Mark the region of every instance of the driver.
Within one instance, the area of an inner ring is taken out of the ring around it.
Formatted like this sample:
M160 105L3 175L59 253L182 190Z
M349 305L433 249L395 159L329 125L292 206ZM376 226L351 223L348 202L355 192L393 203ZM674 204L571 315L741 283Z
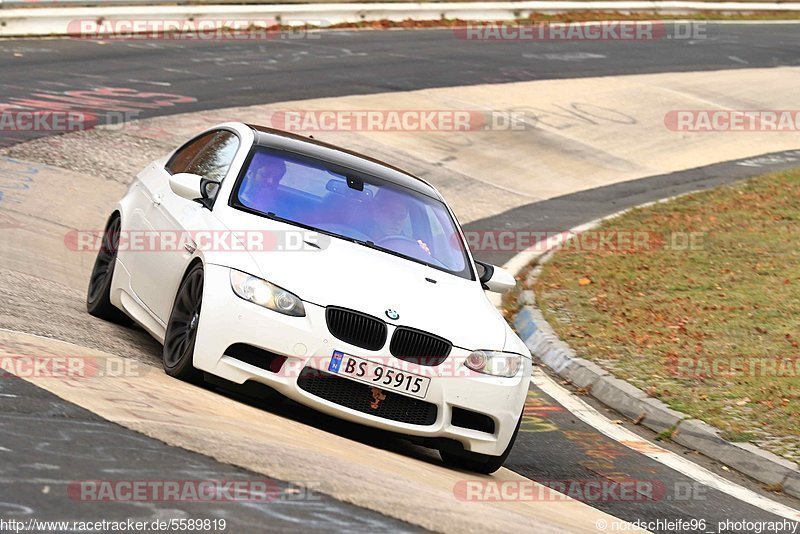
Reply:
M285 161L279 157L267 154L257 153L252 161L245 180L239 193L239 198L246 206L264 212L275 212L279 204L278 199L278 187L287 170Z
M427 244L421 240L415 240L403 232L409 224L410 211L409 206L410 198L388 189L381 189L376 195L372 204L373 222L372 229L369 233L375 243L380 244L381 241L396 237L404 238L411 241L415 241L425 254L430 255L430 250Z
M373 206L374 228L373 237L377 240L392 236L402 236L405 227L409 219L409 210L407 205L401 195L387 190L381 190L375 199Z

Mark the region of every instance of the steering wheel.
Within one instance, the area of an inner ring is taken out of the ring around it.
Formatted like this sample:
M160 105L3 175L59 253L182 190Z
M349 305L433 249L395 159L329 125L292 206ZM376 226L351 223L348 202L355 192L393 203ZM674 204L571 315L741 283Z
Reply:
M376 245L411 256L415 258L434 263L441 267L446 267L446 265L425 251L417 240L403 235L390 235L375 241Z

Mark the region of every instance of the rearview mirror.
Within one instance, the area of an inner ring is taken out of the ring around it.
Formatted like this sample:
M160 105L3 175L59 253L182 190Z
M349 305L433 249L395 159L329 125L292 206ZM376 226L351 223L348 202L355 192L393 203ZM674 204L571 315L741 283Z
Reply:
M516 287L516 279L507 271L499 267L483 262L476 260L476 264L484 269L479 277L482 287L486 290L498 293L503 293Z

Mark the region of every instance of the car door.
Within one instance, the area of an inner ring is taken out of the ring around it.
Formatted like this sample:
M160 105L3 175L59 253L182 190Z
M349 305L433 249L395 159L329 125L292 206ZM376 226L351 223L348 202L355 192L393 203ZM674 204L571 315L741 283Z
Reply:
M191 140L177 150L166 164L158 160L152 162L138 174L132 186L137 198L133 209L128 217L128 245L121 248L120 256L130 275L130 284L134 294L154 316L152 296L155 292L153 288L162 286L161 277L157 275L159 268L159 262L164 261L167 257L154 251L150 243L166 230L149 219L153 214L153 207L161 202L164 187L168 185L170 173L167 169L186 167L193 159L197 157L213 136L215 132L209 132Z
M165 166L153 170L159 175L152 180L152 200L145 215L148 225L159 238L155 247L142 255L147 258L139 270L134 289L150 310L164 323L168 319L179 282L194 252L195 244L190 237L199 232L220 232L221 226L210 211L198 202L180 197L171 190L169 183L170 175L182 172L196 174L221 183L230 169L231 163L240 145L239 139L233 132L226 130L216 130L202 135L178 150Z

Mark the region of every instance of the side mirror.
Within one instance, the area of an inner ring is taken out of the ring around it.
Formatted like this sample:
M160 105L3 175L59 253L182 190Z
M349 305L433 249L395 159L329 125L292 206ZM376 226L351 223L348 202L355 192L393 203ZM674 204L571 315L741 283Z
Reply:
M486 290L498 293L503 293L516 287L516 281L512 275L507 271L499 267L483 262L476 260L476 264L484 269L479 277L482 287Z
M201 191L201 183L203 179L201 176L189 173L178 173L170 176L169 181L170 187L174 193L183 198L190 200L204 197Z
M190 200L197 200L206 207L210 209L214 198L218 192L220 187L220 182L207 179L195 174L187 173L178 173L171 176L169 181L170 187L174 193L183 198Z
M220 188L221 184L219 182L205 178L201 180L200 186L201 192L203 199L209 199L213 201L217 194Z

